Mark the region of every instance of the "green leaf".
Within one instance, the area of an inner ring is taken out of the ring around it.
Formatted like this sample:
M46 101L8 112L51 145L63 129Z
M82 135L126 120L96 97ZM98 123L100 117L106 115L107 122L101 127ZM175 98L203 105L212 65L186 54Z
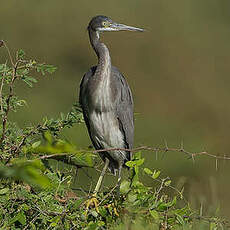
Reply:
M93 157L94 157L96 156L91 153L83 152L84 153L80 152L75 153L73 156L69 156L69 159L75 163L75 164L80 165L91 167L93 167Z
M17 59L24 59L25 55L25 53L21 48L18 52L17 50Z
M212 222L211 221L209 229L212 230L217 230L218 228L217 224ZM222 229L223 229L223 228L222 227Z
M57 67L56 67L52 65L46 65L45 68L46 66L46 71L51 74L52 73L56 71Z
M137 164L133 161L129 161L125 163L126 165L127 166L131 168L132 168Z
M41 143L41 141L36 141L38 142L34 142L32 145L33 150L34 149L38 147Z
M9 188L2 188L4 189L0 189L0 195L2 195L6 194L9 190Z
M152 217L157 221L159 220L159 215L157 211L155 210L151 210L149 211Z
M37 160L17 159L12 159L11 162L12 166L10 167L6 167L5 170L5 176L4 174L1 176L8 178L12 178L22 180L30 184L39 186L39 187L43 188L47 188L51 186L51 183L48 177L40 172L45 170L45 168L41 160L35 159ZM1 166L0 169L0 175L2 174L1 171Z
M19 221L22 225L26 225L26 217L23 211L21 211L17 213L17 215L10 219L9 224L10 222L10 226L11 225L17 221Z
M18 215L18 220L22 225L26 225L26 216L22 210Z
M153 179L157 179L159 176L161 172L162 171L154 170L152 177Z
M27 211L31 209L31 207L30 206L26 204L22 204L21 207L24 211Z
M144 168L144 172L148 175L152 175L154 173L148 168Z
M133 168L135 166L139 166L143 164L144 162L144 158L136 160L134 160L126 162L126 166L127 166L131 168Z
M178 197L174 196L173 200L167 203L166 204L167 207L172 207L172 206L176 205L177 199L177 198Z
M99 212L102 217L106 217L107 215L107 211L105 207L101 206L100 208L99 206Z
M50 74L54 72L54 71L58 68L52 65L42 64L37 64L36 66L36 70L37 72L41 72L43 76L44 74L45 76L45 72L50 73Z
M25 83L31 87L33 87L33 83L37 83L37 80L35 78L28 76L23 76L22 79Z
M176 214L176 220L182 225L186 224L185 223L184 220L180 215Z
M134 154L134 160L137 160L141 158L141 151L137 152Z
M60 222L61 217L60 216L56 216L50 220L48 221L52 222L50 225L50 227L55 227L59 224L57 223Z
M141 166L144 162L145 159L143 158L140 159L135 161L136 166Z
M139 179L138 174L135 174L132 179L132 186L135 187L139 184ZM134 170L137 171L137 170L138 169Z
M91 214L96 218L98 217L98 213L94 210L90 212L92 213Z
M121 194L127 194L130 190L130 182L126 180L125 180L121 182L120 189Z
M0 73L7 71L6 70L6 64L0 64Z
M171 180L167 180L164 184L165 186L169 186L171 184Z
M53 139L51 134L49 133L51 132L44 132L44 134L43 135L45 140L50 144L52 144L53 143Z
M134 203L137 199L137 195L135 194L128 194L128 200L130 203Z

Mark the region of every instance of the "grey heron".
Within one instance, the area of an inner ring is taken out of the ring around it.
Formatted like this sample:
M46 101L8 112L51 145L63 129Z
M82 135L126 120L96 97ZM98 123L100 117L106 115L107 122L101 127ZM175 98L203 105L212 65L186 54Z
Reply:
M91 19L88 26L88 31L91 44L98 58L98 65L91 67L83 77L80 86L80 90L79 101L83 111L84 118L92 144L96 150L116 148L121 149L132 149L133 145L134 130L133 109L133 103L132 94L128 84L120 71L116 67L112 66L109 51L106 45L100 41L100 33L107 31L144 31L142 29L117 23L105 16L96 16ZM115 151L107 151L99 152L100 156L105 163L105 165L102 171L94 191L95 196L97 194L101 186L103 178L107 168L114 174L118 173L118 180L117 185L119 190L121 179L121 170L125 163L126 162L131 160L131 151L113 150Z

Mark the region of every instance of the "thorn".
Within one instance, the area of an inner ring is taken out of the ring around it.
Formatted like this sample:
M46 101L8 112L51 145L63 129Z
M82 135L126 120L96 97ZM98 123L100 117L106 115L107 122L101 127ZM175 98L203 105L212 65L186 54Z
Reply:
M195 160L193 152L191 156L192 158L194 164L195 162Z
M200 212L200 218L202 216L203 210L203 205L201 201Z
M216 157L216 162L215 167L216 165L216 172L218 169L218 159Z
M165 144L165 148L166 152L169 150L168 145L166 139L164 139Z
M180 151L184 151L184 146L183 139L181 142Z

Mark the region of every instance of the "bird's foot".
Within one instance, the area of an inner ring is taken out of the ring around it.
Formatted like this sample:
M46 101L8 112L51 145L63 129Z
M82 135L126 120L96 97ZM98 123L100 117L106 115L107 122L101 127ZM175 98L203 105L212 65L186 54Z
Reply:
M86 216L90 208L95 208L95 210L99 213L98 205L99 203L98 199L96 198L96 194L93 194L91 198L85 201L86 211Z
M108 210L111 216L113 215L113 213L117 216L119 216L119 214L116 207L114 202L112 203L107 205L106 207Z

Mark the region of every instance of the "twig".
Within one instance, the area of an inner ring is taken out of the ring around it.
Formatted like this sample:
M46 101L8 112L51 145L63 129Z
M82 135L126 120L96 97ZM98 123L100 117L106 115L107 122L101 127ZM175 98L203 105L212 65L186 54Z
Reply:
M110 191L110 192L105 195L103 199L99 202L98 207L105 199L106 201L106 198L110 196L113 192L116 188L117 190L118 185L114 186Z
M2 124L2 136L0 140L0 143L1 145L5 138L6 126L8 118L8 116L10 109L10 105L11 99L13 96L13 85L17 77L16 75L17 71L17 68L20 62L20 60L19 60L14 64L11 54L8 47L7 46L5 42L3 42L4 47L6 48L12 65L13 71L12 75L12 79L10 83L9 90L9 94L6 100L6 105L7 107L5 113L3 117Z
M37 213L39 214L35 214L34 218L22 229L25 230L29 227L29 225L35 221L41 214L42 213Z
M84 193L86 197L90 196L88 194L91 192L88 190L86 190L80 187L81 188L70 188L75 191L80 191Z
M7 46L5 41L1 40L1 41L3 45L6 49L11 62L12 66L14 66L14 62L12 56L8 47L9 46Z
M154 147L142 146L133 149L119 148L110 148L106 149L94 150L93 153L105 152L110 151L119 151L136 152L142 150L146 150L156 152L170 152L168 151L177 152L181 152L187 155L191 158L195 158L195 157L203 155L211 157L217 159L226 160L230 160L230 157L226 157L226 156L224 153L223 156L219 156L209 153L205 151L197 152L191 152L184 149L182 145L180 148L171 148L167 146L163 147Z
M194 160L196 158L194 157L205 155L203 156L208 156L215 159L216 161L219 160L230 160L230 158L225 155L221 156L221 155L216 156L218 155L211 154L205 151L199 152L190 152L184 149L181 145L180 148L171 148L167 146L165 147L154 147L143 146L131 149L119 148L111 148L96 150L92 151L92 153L106 152L113 151L119 151L136 152L142 150L147 151L152 151L157 153L160 152L179 152L183 153L187 155ZM71 158L75 154L67 153L56 153L54 154L44 155L39 157L40 160L51 159L58 160L71 165L75 166L79 168L83 168L83 167L87 168L92 167L82 164L78 164L74 162ZM87 150L81 150L78 152L90 152ZM217 164L216 162L216 166L217 168Z
M1 82L0 90L0 94L1 106L1 114L3 115L4 114L3 105L3 94L2 96L4 82L5 78L5 72L4 70ZM5 71L6 69L6 62L5 64Z
M23 135L22 138L21 142L20 142L14 151L15 154L17 155L23 145L25 145L26 139L31 136L36 134L40 131L38 131L40 127L40 125L37 126L32 130L28 133Z

